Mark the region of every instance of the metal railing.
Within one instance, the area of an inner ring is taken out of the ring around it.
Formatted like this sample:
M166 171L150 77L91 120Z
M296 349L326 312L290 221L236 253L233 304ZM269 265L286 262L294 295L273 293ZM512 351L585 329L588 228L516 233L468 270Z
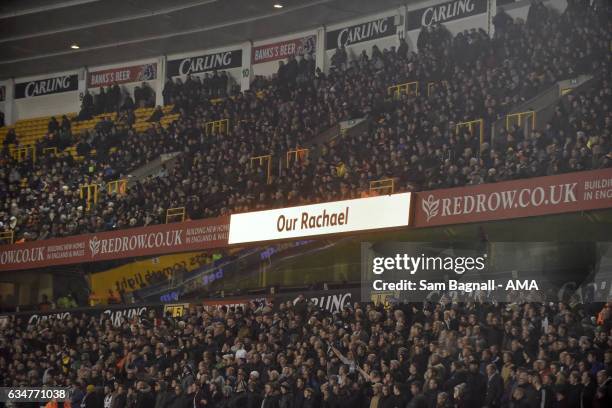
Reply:
M128 184L127 179L121 179L113 181L107 183L107 192L110 194L114 193L122 195L126 193Z
M205 129L206 135L210 135L216 132L220 134L227 134L229 129L229 120L227 119L222 119L224 120L213 121L207 122L205 125Z
M474 136L474 131L477 129L479 133L479 143L481 147L484 142L484 119L478 119L476 120L469 121L457 123L455 127L456 132L459 132L463 128L467 127L470 133Z
M309 149L307 148L296 148L298 149L289 150L286 154L286 167L288 168L291 162L291 159L294 158L294 162L302 161L303 159L307 158L309 153Z
M166 223L173 222L175 222L176 219L180 218L180 222L183 222L185 219L185 207L174 207L176 208L171 208L167 209L166 214Z
M388 93L396 99L398 99L403 93L407 95L411 95L411 90L413 95L419 95L419 83L420 82L416 81L400 84L399 84L388 87Z
M8 231L0 232L0 244L6 245L7 244L13 244L14 242L14 231L10 230Z
M251 167L254 167L256 165L263 166L265 165L267 169L267 183L269 184L271 183L272 161L272 156L270 155L263 155L261 156L251 157L250 162Z
M520 127L524 120L531 118L531 125L534 130L536 126L536 112L532 110L529 111L519 112L506 115L506 130L510 130L510 126L515 118Z
M99 185L94 183L89 184L84 184L80 186L80 198L86 200L86 210L88 211L94 206L98 203L99 193Z
M377 194L393 194L395 190L395 180L392 178L385 179L378 180L370 181L369 192Z
M31 158L33 163L37 162L36 161L36 147L32 144L22 145L24 146L14 147L10 147L10 153L13 158L19 162L21 162L28 158Z

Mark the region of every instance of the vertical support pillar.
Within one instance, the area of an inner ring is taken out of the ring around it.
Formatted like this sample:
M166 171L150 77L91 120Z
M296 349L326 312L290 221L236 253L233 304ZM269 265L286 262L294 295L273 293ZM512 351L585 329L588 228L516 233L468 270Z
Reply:
M252 62L252 43L253 42L249 41L242 44L242 69L240 75L240 86L242 92L246 91L250 89L250 84L252 80L253 73Z
M165 55L157 58L157 69L156 90L157 88L156 95L156 103L155 101L156 106L164 106L163 94L163 90L165 85L166 79L166 64L167 58Z

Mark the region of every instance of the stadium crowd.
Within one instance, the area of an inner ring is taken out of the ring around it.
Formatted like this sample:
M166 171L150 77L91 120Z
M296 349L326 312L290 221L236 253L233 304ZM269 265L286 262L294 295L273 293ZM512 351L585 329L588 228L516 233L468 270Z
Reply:
M418 52L410 52L406 43L390 50L374 48L351 61L343 48L336 51L329 74L316 70L311 56L291 58L272 79L257 78L252 87L259 92L233 93L223 75L167 82L163 95L181 117L166 128L158 122L164 112L156 111L146 132L137 133L133 128L133 111L122 108L117 120L102 119L95 129L73 139L65 124L54 125L38 148L76 146L84 161L76 161L68 154L40 155L35 164L28 160L18 162L9 155L8 143L19 143L19 136L10 132L1 155L0 180L0 230L14 230L16 240L31 240L163 223L167 208L185 207L191 219L271 207L358 197L369 188L369 181L396 177L396 191L460 186L612 166L610 94L610 55L608 46L612 38L610 8L606 4L571 1L561 15L535 2L526 21L514 20L502 10L495 18L495 34L491 39L484 31L473 29L453 36L441 25L422 30L417 43ZM545 128L527 132L516 125L491 142L465 130L455 131L456 123L483 118L486 130L514 107L561 80L582 74L595 75L595 85L583 93L566 96ZM274 158L285 157L287 150L309 146L315 137L341 121L366 116L372 125L367 133L353 134L327 143L268 178L265 162L251 167L251 157L271 154ZM181 152L180 160L153 176L131 183L126 194L107 193L104 182L125 178L133 169L169 152ZM89 212L78 188L83 182L101 185L99 203ZM406 93L395 99L386 91L390 85L420 81L420 94ZM205 123L228 118L230 131L206 134ZM431 93L425 84L435 82Z
M437 303L399 304L389 307L355 303L334 314L319 309L301 295L297 301L279 305L264 304L233 307L194 307L181 317L148 315L124 320L116 327L108 319L74 315L68 320L42 319L35 325L13 318L7 322L0 335L0 386L64 386L72 388L71 406L90 408L219 408L224 407L247 408L396 408L507 407L511 408L586 407L606 408L612 406L612 304L519 303Z

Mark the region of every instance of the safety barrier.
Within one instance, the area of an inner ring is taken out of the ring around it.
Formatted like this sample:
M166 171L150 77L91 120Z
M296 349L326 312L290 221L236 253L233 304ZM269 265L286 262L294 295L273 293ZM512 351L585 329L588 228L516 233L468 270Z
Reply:
M127 179L121 179L119 180L112 181L108 183L107 184L107 192L110 194L116 193L121 195L126 193L127 191Z
M14 233L11 229L10 231L0 232L0 243L4 245L9 244L13 244L14 242Z
M263 166L267 161L267 183L270 184L271 182L272 159L272 155L263 155L261 156L251 157L250 162L251 168L255 165Z
M527 111L508 114L506 117L506 130L510 129L511 123L515 117L517 122L520 127L524 120L531 118L531 123L532 129L535 129L536 123L536 112L532 110L531 111Z
M47 147L42 150L43 155L47 155L51 154L55 156L57 156L58 151L57 147Z
M473 136L475 128L477 128L479 132L479 142L481 146L484 142L484 119L478 119L476 120L469 121L457 123L455 127L456 132L459 132L461 128L466 127Z
M13 158L19 162L21 162L28 158L31 158L33 163L37 162L36 161L36 147L32 144L28 144L30 145L25 145L17 147L10 147L10 153Z
M94 183L89 184L84 184L80 186L80 198L86 200L86 210L89 211L92 207L92 203L95 207L98 201L99 191L99 185Z
M371 181L370 182L369 192L377 194L393 194L395 190L395 180L392 178L383 179L379 180Z
M172 220L181 219L178 221L183 222L185 219L185 207L174 207L176 208L171 208L167 209L166 214L166 223L173 222Z
M411 95L410 91L412 90L414 95L419 95L419 83L420 82L416 81L400 84L399 84L388 87L388 93L397 99L404 93L407 95Z
M211 135L216 132L220 134L227 134L229 129L229 121L228 119L224 119L222 120L206 122L205 127L206 135Z
M428 97L431 95L432 91L433 88L439 85L444 85L447 89L448 87L448 81L444 80L440 81L436 81L428 82L427 85L427 95Z
M309 148L296 148L298 149L289 150L286 154L286 167L288 168L291 162L291 159L294 158L294 162L296 162L301 161L308 157L309 152Z

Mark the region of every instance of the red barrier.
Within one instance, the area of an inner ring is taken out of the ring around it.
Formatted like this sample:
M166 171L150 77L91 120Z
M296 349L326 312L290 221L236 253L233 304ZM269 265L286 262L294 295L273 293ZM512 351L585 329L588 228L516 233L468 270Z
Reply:
M58 265L100 261L110 259L116 259L190 251L226 246L229 232L229 217L220 217L209 219L168 224L83 235L64 238L29 242L4 246L0 246L0 271L20 270Z
M415 227L425 227L535 216L608 208L612 208L612 168L599 170L570 173L559 175L494 183L458 188L421 192L417 193Z

